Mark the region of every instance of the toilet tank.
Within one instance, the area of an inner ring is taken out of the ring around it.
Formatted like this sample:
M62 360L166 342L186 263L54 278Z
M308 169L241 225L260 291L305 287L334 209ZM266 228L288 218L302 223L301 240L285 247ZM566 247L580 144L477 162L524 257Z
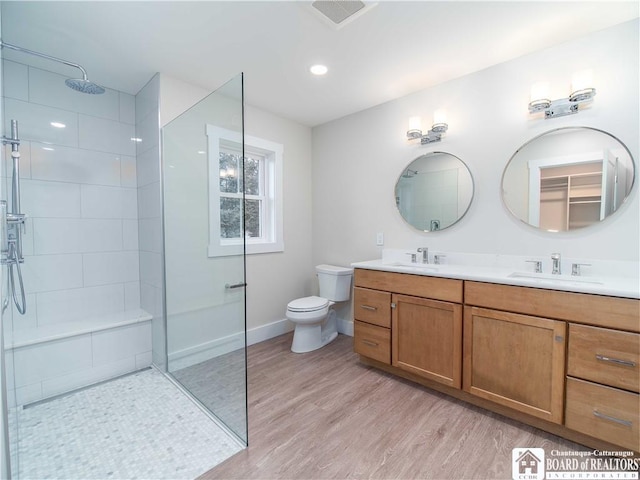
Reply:
M317 265L316 269L319 282L319 296L335 302L345 301L350 298L351 288L351 282L353 274L353 269L343 267L328 265Z

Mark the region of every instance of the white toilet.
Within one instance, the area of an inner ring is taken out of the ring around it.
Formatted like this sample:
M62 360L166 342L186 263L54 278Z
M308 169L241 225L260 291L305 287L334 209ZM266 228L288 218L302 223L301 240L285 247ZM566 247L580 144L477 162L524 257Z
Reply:
M287 305L286 318L295 323L294 337L292 342L291 351L295 353L303 353L312 351L320 348L334 340L338 336L335 310L331 308L336 302L347 301L350 297L353 269L329 265L317 265L316 269L319 285L319 296L311 296L297 299L292 301Z

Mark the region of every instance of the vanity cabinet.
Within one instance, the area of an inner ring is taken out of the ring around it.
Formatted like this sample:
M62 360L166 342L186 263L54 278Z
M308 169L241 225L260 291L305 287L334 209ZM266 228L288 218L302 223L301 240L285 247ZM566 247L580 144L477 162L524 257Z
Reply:
M416 375L452 387L461 388L462 306L463 282L458 280L438 278L415 275L356 269L354 284L354 349L359 354ZM391 354L388 360L387 351Z
M569 338L567 372L566 415L565 425L571 429L616 444L635 451L640 451L640 398L639 394L640 372L638 366L640 362L640 335L636 333L581 325L571 323L569 327Z
M354 287L354 348L355 352L386 364L391 364L391 293L359 287Z
M640 300L581 293L356 268L354 301L355 347L363 362L455 397L597 449L628 449L640 453Z
M461 388L462 309L462 305L457 304L404 295L393 295L394 308L392 315L392 365L419 376L456 388Z
M463 388L466 392L530 415L558 424L562 423L563 415L565 349L565 338L566 322L476 307L465 306L464 316L464 379Z

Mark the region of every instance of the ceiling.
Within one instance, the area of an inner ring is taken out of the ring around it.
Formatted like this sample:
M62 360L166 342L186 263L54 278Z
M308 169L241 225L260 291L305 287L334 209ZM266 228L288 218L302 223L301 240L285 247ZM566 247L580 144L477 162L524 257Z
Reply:
M313 12L309 2L257 1L224 1L56 2L2 1L2 37L4 41L81 64L88 70L90 80L135 95L158 71L212 91L241 71L245 73L245 102L309 126L315 126L478 70L638 17L640 7L637 1L568 2L512 1L497 2L471 1L380 1L357 18L338 29L329 26ZM313 77L307 69L314 63L325 63L330 69L324 77ZM34 64L33 58L4 49L4 57ZM70 68L40 61L39 66L68 75Z

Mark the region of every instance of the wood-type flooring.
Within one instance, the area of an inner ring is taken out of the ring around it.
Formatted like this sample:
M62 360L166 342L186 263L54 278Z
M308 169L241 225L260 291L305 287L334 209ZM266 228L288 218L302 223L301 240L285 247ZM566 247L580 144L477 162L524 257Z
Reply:
M294 354L289 350L293 335L288 334L248 347L249 447L204 474L201 479L456 479L512 479L512 449L518 447L544 448L545 452L587 449L574 443L361 364L353 350L353 338L341 335L327 347L305 354Z

